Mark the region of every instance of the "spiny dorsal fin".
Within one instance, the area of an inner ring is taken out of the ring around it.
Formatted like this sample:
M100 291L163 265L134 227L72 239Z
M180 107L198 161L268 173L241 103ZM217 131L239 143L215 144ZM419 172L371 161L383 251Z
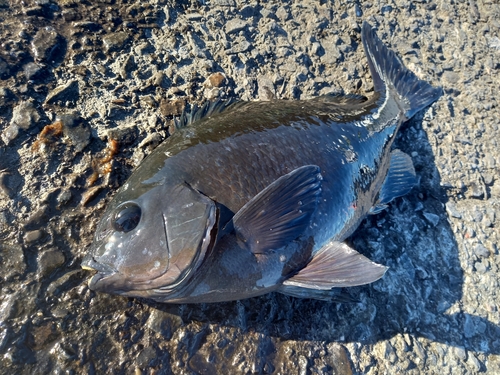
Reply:
M224 111L230 107L238 103L238 101L232 99L226 100L219 99L214 101L207 101L199 107L197 104L192 105L190 109L185 108L183 112L179 118L174 118L174 121L176 129L180 129L185 127L203 118L208 117L212 115L220 113Z

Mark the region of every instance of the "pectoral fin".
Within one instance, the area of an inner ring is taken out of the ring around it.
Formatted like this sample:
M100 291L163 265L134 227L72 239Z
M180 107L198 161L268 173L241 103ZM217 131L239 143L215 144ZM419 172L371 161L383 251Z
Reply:
M397 149L391 152L390 166L388 173L380 191L378 201L370 211L369 214L376 214L383 210L387 207L387 204L395 198L406 195L413 187L417 182L414 167L410 156Z
M387 268L371 261L344 243L338 242L330 242L318 251L308 265L292 277L286 280L282 285L299 287L320 290L327 290L333 288L358 286L376 281L383 276Z
M270 250L281 248L301 235L309 224L311 216L316 208L321 190L321 174L318 166L308 165L296 169L273 182L253 198L238 211L233 218L234 229L239 239L255 254L264 253Z

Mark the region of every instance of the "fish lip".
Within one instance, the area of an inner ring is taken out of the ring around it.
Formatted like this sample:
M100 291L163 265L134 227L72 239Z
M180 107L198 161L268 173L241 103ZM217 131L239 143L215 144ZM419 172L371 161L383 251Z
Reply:
M81 264L81 268L85 270L92 271L97 271L99 274L108 275L112 274L117 273L117 270L106 264L101 263L97 261L96 261L91 252L91 253L85 256Z

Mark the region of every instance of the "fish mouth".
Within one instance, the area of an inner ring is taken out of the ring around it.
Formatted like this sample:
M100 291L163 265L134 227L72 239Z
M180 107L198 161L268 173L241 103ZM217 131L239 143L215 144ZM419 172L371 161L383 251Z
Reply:
M95 291L100 290L101 280L112 276L118 272L108 265L97 262L91 254L88 254L83 260L81 264L81 268L94 273L88 281L89 288Z

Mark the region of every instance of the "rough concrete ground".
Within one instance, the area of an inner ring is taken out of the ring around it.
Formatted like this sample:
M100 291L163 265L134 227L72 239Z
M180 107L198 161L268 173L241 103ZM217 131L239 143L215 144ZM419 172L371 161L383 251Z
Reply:
M357 374L404 373L451 374L500 373L500 343L498 218L500 214L499 145L500 6L494 1L413 2L402 0L365 3L353 1L248 2L232 0L131 2L124 0L92 2L38 0L23 2L0 0L0 260L2 267L0 305L0 374L27 373L282 374ZM186 104L222 97L256 100L308 98L331 92L371 94L372 84L360 42L360 25L365 19L377 28L379 35L418 76L444 88L444 97L402 129L397 145L412 156L420 183L409 195L394 202L385 213L366 219L351 241L364 255L391 268L380 282L350 290L362 302L342 304L296 299L276 294L231 303L175 306L94 293L85 286L88 274L79 267L105 204L144 156L169 134L172 118Z

